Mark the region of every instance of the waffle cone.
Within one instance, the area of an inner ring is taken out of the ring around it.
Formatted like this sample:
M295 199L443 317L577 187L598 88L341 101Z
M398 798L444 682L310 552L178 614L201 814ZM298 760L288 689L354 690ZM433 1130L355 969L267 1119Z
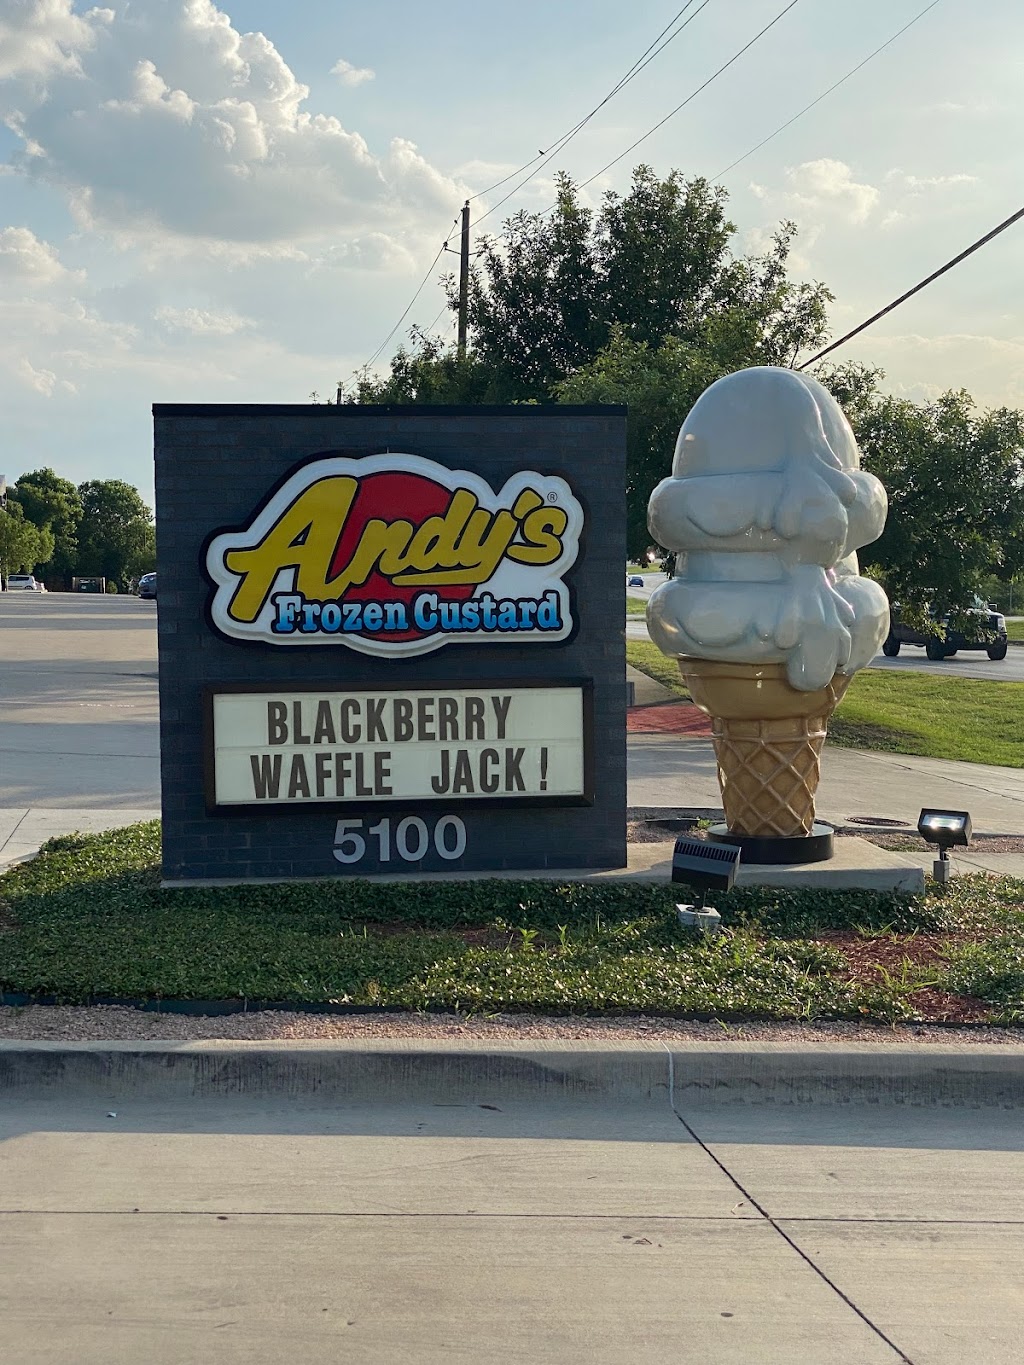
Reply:
M826 736L828 720L847 688L850 678L836 674L826 687L807 693L790 686L783 666L735 664L681 657L679 666L696 705L710 716L727 826L732 834L759 837L795 837L812 832L815 798L820 776L820 757Z

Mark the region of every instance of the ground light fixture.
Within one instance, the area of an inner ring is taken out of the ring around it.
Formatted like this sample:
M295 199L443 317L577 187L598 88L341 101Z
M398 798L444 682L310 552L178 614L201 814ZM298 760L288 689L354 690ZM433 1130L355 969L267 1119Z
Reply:
M927 843L939 846L939 858L933 863L933 878L940 884L948 883L951 873L949 850L953 847L968 845L972 831L971 817L968 812L925 808L919 813L918 832Z
M698 904L677 904L676 909L680 924L706 934L716 934L721 926L721 918L717 910L705 904L706 894L712 890L729 891L735 880L742 852L738 846L712 843L690 836L681 836L675 843L672 867L672 883L689 885L698 892Z

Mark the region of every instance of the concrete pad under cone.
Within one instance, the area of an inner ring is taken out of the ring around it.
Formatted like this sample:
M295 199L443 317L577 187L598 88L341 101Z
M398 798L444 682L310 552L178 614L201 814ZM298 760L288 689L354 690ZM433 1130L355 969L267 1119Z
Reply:
M883 850L855 837L836 840L837 855L830 862L786 867L759 865L741 865L736 884L839 889L865 889L923 894L924 870L909 858ZM538 869L460 873L456 872L374 875L373 882L477 881L487 879L510 880L549 880L561 882L592 882L625 881L662 882L671 885L673 843L629 844L627 867L595 871L591 869ZM307 881L320 879L266 879L252 880L224 880L166 881L161 884L168 888L262 884L277 881Z
M863 889L924 894L924 872L919 864L903 855L884 850L858 837L836 838L834 857L827 862L782 866L740 863L735 885L834 889ZM631 845L629 849L629 868L623 873L610 872L591 876L588 881L618 876L634 880L671 880L673 843Z

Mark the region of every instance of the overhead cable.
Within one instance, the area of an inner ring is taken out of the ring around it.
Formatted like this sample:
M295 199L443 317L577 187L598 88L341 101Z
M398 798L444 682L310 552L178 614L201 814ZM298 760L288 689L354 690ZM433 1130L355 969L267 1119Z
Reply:
M581 183L579 188L585 188L617 164L662 127L685 107L750 49L797 4L800 0L790 0L786 6L741 48L685 99L631 144L621 153L586 180Z
M938 4L941 0L933 0L906 24L832 85L780 126L750 149L712 177L716 181L740 164L763 147L842 85L894 42Z
M1024 206L951 260L862 323L800 365L794 368L801 370L813 365L888 314L928 285L949 271L1008 228L1024 217Z
M478 198L514 178L532 166L532 170L500 200L489 208L477 220L478 224L495 212L539 174L575 137L608 102L624 88L688 26L711 1L702 0L697 9L659 45L659 41L667 29L655 41L608 94L582 119L547 150L538 155L543 158L538 165L536 158L494 185L472 197ZM688 0L666 28L671 28L695 0Z

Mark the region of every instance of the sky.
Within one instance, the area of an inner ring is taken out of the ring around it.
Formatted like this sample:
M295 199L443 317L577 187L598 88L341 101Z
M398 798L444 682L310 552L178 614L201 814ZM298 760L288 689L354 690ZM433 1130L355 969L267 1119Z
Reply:
M378 350L411 298L465 200L545 149L603 99L682 7L683 0L516 0L448 0L442 7L411 0L221 0L108 0L99 7L68 0L0 0L0 470L12 484L19 473L48 464L69 479L124 478L152 497L152 402L308 402L313 391L327 398ZM798 223L793 276L825 281L836 295L829 321L837 338L1020 208L1024 90L1024 12L1014 0L943 0L841 87L736 167L721 172L845 74L923 9L928 0L799 0L745 55L584 192L591 202L627 186L634 164L709 176L727 187L738 252L761 250L781 218ZM1024 221L834 355L882 366L889 391L923 402L950 388L966 388L981 406L1024 406L1024 332L1015 298L1024 265ZM647 132L782 10L788 0L691 0L692 23L550 163L480 227L494 231L510 211L548 207L556 170L585 181ZM410 323L431 324L444 300L433 276L378 363L383 366ZM504 190L473 201L476 219Z

